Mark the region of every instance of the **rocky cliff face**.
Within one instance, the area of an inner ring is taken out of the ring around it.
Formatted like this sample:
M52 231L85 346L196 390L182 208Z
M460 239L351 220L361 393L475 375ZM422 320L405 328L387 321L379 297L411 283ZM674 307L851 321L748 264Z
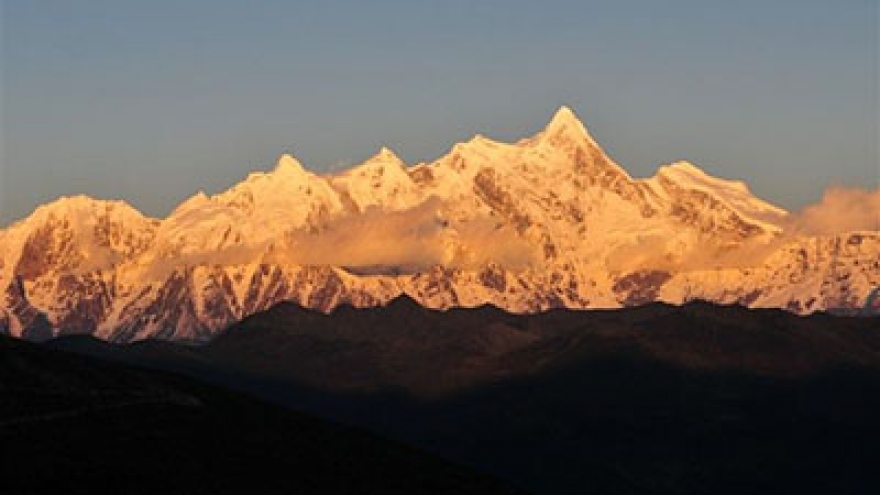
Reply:
M753 196L744 183L711 177L686 161L666 166L649 179L633 179L605 153L571 111L563 107L542 132L511 145L479 136L457 145L437 161L408 167L388 148L348 172L332 176L316 176L286 154L271 173L256 173L219 195L195 194L164 219L148 219L126 204L83 197L65 198L37 209L31 216L0 232L0 332L31 338L86 332L109 340L126 341L150 337L202 341L234 322L283 300L326 311L344 303L359 306L380 305L405 292L426 307L445 308L490 303L515 312L532 312L556 307L605 308L659 301L682 303L696 298L755 307L779 307L798 313L861 306L873 288L880 285L880 231L867 231L825 236L796 235L785 231L786 212Z

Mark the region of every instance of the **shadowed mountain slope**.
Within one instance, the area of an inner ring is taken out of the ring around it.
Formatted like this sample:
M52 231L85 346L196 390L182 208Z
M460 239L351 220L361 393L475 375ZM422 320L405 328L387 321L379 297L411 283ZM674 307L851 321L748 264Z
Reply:
M518 316L491 306L443 311L427 310L406 297L380 308L360 309L344 306L326 314L284 303L244 320L204 347L185 347L159 341L117 346L83 337L55 340L51 345L185 372L324 417L368 428L500 477L536 493L557 494L607 493L717 494L766 493L874 493L879 486L876 468L880 459L880 336L878 318L842 318L823 314L801 317L779 310L758 310L696 302L679 307L660 304L610 311L558 311Z
M351 428L331 424L164 372L132 368L0 337L0 468L4 493L313 493L317 494L360 493L437 493L450 494L514 493L499 483L423 453Z

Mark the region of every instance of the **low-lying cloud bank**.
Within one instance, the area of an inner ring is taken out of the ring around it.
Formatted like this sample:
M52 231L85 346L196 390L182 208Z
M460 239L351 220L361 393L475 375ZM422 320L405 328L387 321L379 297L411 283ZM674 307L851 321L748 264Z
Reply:
M295 231L269 245L236 245L224 249L179 256L173 265L159 261L147 272L157 278L173 266L208 264L246 264L263 255L263 262L280 264L341 267L358 274L392 275L417 273L435 266L469 269L482 267L489 263L497 263L511 270L540 266L539 244L519 235L510 227L487 215L479 215L466 220L457 220L446 212L444 203L435 197L411 209L391 211L375 208L332 220L317 231ZM708 239L686 252L679 246L669 244L670 238L662 233L639 236L630 244L616 246L603 262L607 270L620 273L649 269L684 271L724 268L742 268L759 265L769 255L799 235L828 235L867 230L880 231L880 189L836 187L828 188L820 201L788 215L778 224L783 230L783 235L770 239L752 240L737 246L717 244Z
M331 223L319 232L296 232L289 237L283 248L269 256L276 261L305 265L345 267L359 273L414 273L436 265L465 268L479 266L489 262L496 262L513 269L523 268L535 259L535 249L508 227L501 226L491 219L479 217L465 222L458 222L446 218L442 210L442 201L431 199L408 210L392 211L372 208L360 214L343 217Z
M806 207L799 212L793 213L788 217L784 226L788 232L798 234L821 235L829 235L854 231L871 230L880 230L880 187L873 190L855 187L834 186L827 189L819 202Z
M360 274L390 274L413 273L438 265L463 268L479 267L492 262L514 269L532 266L539 261L536 246L488 216L457 222L445 216L442 201L432 198L411 209L395 211L372 208L360 214L343 217L331 223L319 232L295 232L271 256L276 261L294 264L343 267ZM740 268L756 265L795 235L829 235L862 230L880 230L880 189L873 190L835 186L827 189L820 201L782 219L783 236L769 242L747 242L736 248L706 244L689 253L666 250L664 236L648 236L629 246L620 246L606 261L606 267L613 271L629 271L636 269L698 270L712 268ZM669 252L677 252L677 256L670 257Z
M735 247L714 244L708 239L684 253L680 247L667 245L669 238L662 234L640 236L634 243L616 248L605 261L606 268L612 272L628 272L642 270L686 271L725 268L745 268L760 265L767 257L800 235L834 235L857 231L880 231L880 188L873 190L855 187L832 186L827 188L819 202L809 205L798 212L790 213L777 223L782 229L782 235L774 238L747 241Z

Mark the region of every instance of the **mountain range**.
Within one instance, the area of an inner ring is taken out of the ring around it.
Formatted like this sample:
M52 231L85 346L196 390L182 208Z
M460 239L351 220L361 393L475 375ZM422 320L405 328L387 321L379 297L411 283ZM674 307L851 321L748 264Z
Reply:
M675 304L698 300L755 307L781 308L799 314L862 307L872 290L880 285L880 231L869 230L819 235L791 228L790 213L753 195L744 182L713 177L689 162L662 166L652 178L633 178L604 152L573 112L563 106L540 133L513 143L503 143L478 135L433 162L409 166L387 148L349 171L322 176L309 171L290 155L283 155L272 172L257 172L218 195L195 194L163 219L149 218L122 201L104 201L83 196L65 197L36 209L31 215L0 232L0 333L37 340L82 333L117 342L155 338L203 342L241 319L285 300L325 312L342 305L361 307L384 305L402 293L428 308L445 309L489 304L520 314L559 308L613 308L659 301Z
M0 335L0 380L3 399L0 403L0 462L4 493L29 494L69 493L74 494L115 493L138 494L171 493L206 494L278 493L336 494L343 493L383 494L521 494L495 480L426 453L354 428L340 426L169 373L129 367L60 351Z
M185 375L331 421L361 428L441 457L532 493L552 495L607 494L875 494L880 486L876 467L880 459L880 336L877 317L842 317L821 313L803 316L777 309L753 309L694 301L681 305L651 303L632 308L588 311L558 309L532 314L513 314L488 305L442 311L425 308L407 296L399 296L382 307L356 308L344 304L327 313L284 302L245 318L202 346L151 339L120 345L81 335L61 337L38 346ZM238 421L232 420L217 437L226 445L237 436ZM28 384L45 376L34 370L9 384ZM218 404L216 411L235 417L247 409L228 412ZM47 452L55 452L58 443L50 433ZM318 454L334 448L329 442Z

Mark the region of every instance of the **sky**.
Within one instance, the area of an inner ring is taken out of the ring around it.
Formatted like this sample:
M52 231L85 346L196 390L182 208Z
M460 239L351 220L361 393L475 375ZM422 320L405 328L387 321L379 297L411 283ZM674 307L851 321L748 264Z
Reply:
M817 202L828 185L877 188L880 182L878 78L878 4L877 0L708 2L704 1L379 1L109 1L0 0L0 228L29 214L36 206L64 195L80 194L125 200L148 215L163 216L196 191L220 192L255 170L270 170L281 153L292 153L317 172L337 171L365 160L385 144L410 163L434 160L475 133L510 142L540 130L560 105L571 106L609 154L635 177L651 176L661 164L686 158L713 175L746 180L757 195L792 210Z

